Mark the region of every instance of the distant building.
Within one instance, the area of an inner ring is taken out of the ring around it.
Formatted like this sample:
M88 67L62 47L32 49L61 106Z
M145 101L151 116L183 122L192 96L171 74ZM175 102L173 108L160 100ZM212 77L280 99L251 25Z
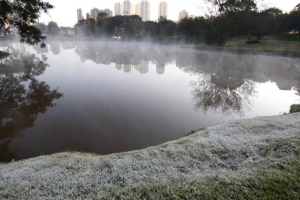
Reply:
M60 27L59 29L60 35L67 35L71 36L75 35L75 31L74 28L66 27Z
M124 16L131 15L132 15L132 5L130 1L128 0L124 0L123 5L123 14Z
M90 14L90 18L94 18L92 19L97 20L97 17L100 12L101 11L97 8L93 8L92 10L91 8Z
M90 19L91 17L89 13L86 14L86 19Z
M77 21L79 21L83 19L83 16L82 18L83 14L82 16L82 10L80 7L77 11Z
M150 4L147 0L143 0L142 2L141 0L140 7L140 15L142 19L142 21L150 21Z
M188 18L188 12L187 12L184 10L179 13L178 21L179 23L182 19L187 18Z
M133 14L141 16L140 11L140 4L136 4L135 9L135 13Z
M114 16L122 15L121 8L121 4L122 3L118 2L114 4Z
M165 18L166 19L167 19L168 5L165 1L161 1L159 4L158 19L160 20L161 17Z

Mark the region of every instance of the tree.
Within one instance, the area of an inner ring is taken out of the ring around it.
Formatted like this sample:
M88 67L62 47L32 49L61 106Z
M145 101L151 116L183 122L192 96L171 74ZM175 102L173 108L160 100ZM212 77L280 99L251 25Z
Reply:
M182 19L178 25L178 34L183 37L185 38L186 42L193 40L197 38L200 38L204 36L205 30L207 30L207 25L206 21L204 17L194 17L196 18L189 17L191 18L186 18Z
M206 15L207 23L209 26L208 30L206 31L206 35L205 39L207 44L215 44L219 46L223 46L234 37L243 33L246 28L247 30L247 22L251 21L251 12L256 11L256 4L254 0L207 0L209 7L209 13Z
M161 42L167 42L168 40L169 39L177 33L177 24L175 22L168 20L163 20L159 22L158 21L157 28L157 39Z
M109 17L109 14L106 12L100 12L97 17L97 21L100 21Z
M300 37L300 8L299 10L295 9L291 12L290 12L287 18L287 21L288 31L292 31L296 32L296 31L298 32L298 36L297 38L299 41Z
M47 31L47 26L43 23L38 23L34 26L37 28L42 32L40 33L46 33Z
M250 22L249 20L250 25L248 30L245 31L245 34L247 34L250 36L255 36L257 41L261 40L263 36L268 35L275 34L279 34L284 32L284 17L283 13L280 9L276 8L269 8L267 9L262 11L258 13L253 11L252 16Z
M55 36L59 34L59 28L56 22L54 22L52 21L48 23L48 29L51 35Z
M46 13L54 7L50 3L39 0L0 0L0 27L5 28L5 36L11 27L16 27L21 38L21 42L25 42L31 44L37 44L41 43L41 46L45 46L44 41L45 37L41 35L41 31L37 28L35 26L41 13Z

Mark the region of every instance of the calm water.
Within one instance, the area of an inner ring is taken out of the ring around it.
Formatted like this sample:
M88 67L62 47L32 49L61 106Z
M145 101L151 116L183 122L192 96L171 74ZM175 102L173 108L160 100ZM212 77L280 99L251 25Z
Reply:
M208 52L172 47L123 43L113 43L51 42L46 49L18 44L1 45L0 50L9 51L12 55L0 60L0 161L8 161L64 151L80 151L104 154L139 149L182 137L193 130L236 119L276 115L288 112L291 104L299 103L300 73L299 60L279 57Z

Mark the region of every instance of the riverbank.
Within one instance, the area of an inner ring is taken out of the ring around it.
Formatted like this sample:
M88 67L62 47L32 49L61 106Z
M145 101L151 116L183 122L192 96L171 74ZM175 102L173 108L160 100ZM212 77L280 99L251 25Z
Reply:
M142 150L103 156L79 153L62 153L46 156L0 165L0 199L27 199L35 197L39 199L72 199L77 198L108 199L269 199L298 199L300 194L300 112L281 116L265 117L229 122L196 131L181 139Z
M300 58L300 41L296 40L292 40L291 36L289 37L285 36L269 37L271 36L262 38L261 43L255 44L246 44L247 38L236 38L234 39L223 47L215 46L208 46L203 44L199 44L188 46L187 47L191 48L191 47L196 49L208 51L220 51L234 53L239 54L266 55L272 55L279 56L296 58Z

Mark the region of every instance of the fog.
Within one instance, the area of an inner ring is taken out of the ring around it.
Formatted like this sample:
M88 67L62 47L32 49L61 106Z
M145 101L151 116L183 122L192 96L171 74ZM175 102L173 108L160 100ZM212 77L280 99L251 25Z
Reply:
M48 41L46 48L15 43L1 46L1 50L8 51L11 55L0 60L0 92L1 96L0 107L0 132L4 133L0 139L1 160L9 160L13 158L26 158L31 156L69 150L95 152L103 154L139 149L181 137L192 130L209 126L229 120L279 114L288 111L290 105L299 101L300 75L299 59L268 55L207 51L170 45L162 45L138 42L102 42Z

